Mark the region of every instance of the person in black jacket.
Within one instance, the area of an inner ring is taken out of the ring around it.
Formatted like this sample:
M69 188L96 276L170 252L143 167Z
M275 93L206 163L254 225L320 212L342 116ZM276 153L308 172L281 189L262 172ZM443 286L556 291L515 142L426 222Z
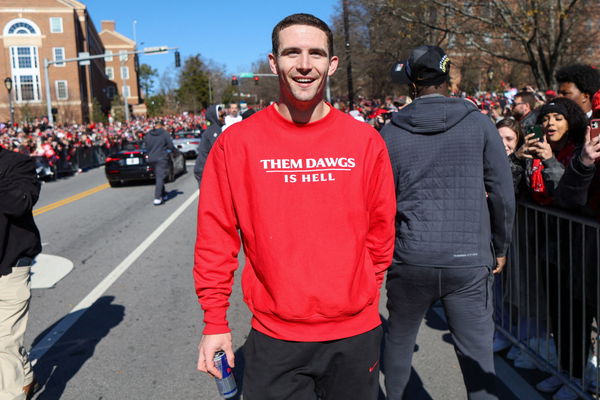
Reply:
M33 219L32 209L39 197L40 185L36 177L35 163L30 157L0 148L0 377L0 394L8 393L9 398L29 398L33 395L34 381L33 371L23 344L29 310L30 294L30 269L34 259L41 251L40 235Z
M413 50L408 61L396 64L392 74L393 81L409 84L415 101L392 116L391 122L382 129L381 133L388 147L396 185L397 208L396 221L396 239L393 261L387 275L387 290L389 317L384 350L385 383L389 400L401 400L410 376L413 350L421 321L432 304L440 299L443 304L463 375L469 399L495 399L495 373L492 347L494 330L492 293L493 275L501 272L505 264L511 236L515 209L515 199L510 166L500 137L492 122L467 100L447 97L450 60L441 48L434 46L421 46Z
M222 127L224 126L224 121L225 111L223 105L212 105L207 110L206 115L206 119L210 122L210 126L202 133L201 141L198 147L198 155L195 162L194 169L194 175L200 185L205 164L209 153L213 145L222 131Z
M148 156L148 162L155 172L155 178L154 205L160 205L167 199L164 182L168 168L168 151L172 151L175 149L170 134L164 130L162 121L158 121L155 125L155 129L149 132L144 139Z

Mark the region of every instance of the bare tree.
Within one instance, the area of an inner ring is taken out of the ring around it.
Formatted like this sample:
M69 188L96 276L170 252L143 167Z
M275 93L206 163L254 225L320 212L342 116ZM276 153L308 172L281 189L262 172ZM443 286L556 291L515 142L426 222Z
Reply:
M458 41L466 52L483 54L491 58L529 67L538 87L552 87L555 83L555 73L562 64L573 59L573 50L579 51L589 48L599 37L598 23L590 23L590 11L599 9L597 0L472 0L468 1L450 0L424 0L413 2L413 7L407 7L405 2L398 0L365 0L388 14L408 23L422 26L445 35L447 45L451 47ZM433 6L437 12L434 18L423 10L431 10Z

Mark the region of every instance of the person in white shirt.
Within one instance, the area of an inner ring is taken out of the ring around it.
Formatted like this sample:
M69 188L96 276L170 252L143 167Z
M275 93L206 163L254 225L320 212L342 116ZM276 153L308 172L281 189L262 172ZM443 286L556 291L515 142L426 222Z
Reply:
M228 115L226 115L225 120L225 124L222 129L223 131L225 130L230 126L238 122L242 121L242 117L240 114L239 107L237 103L230 103L228 109Z

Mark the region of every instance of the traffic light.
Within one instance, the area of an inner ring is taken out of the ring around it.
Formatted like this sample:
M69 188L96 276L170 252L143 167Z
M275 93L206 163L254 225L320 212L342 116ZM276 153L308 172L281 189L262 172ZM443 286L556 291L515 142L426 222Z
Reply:
M175 57L175 67L178 68L181 66L180 54L179 51L175 51L174 55Z
M232 78L232 82L230 83L234 86L240 85L239 84L239 82L237 76L233 75Z
M255 85L258 85L259 83L259 77L255 75L253 78L254 80Z

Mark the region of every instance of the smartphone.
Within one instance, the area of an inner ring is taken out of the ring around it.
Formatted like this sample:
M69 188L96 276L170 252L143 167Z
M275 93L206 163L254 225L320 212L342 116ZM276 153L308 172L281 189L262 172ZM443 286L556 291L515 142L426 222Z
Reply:
M539 125L533 125L528 127L526 131L526 135L534 134L533 138L539 139L540 141L544 141L544 134L541 126Z
M600 135L600 119L594 119L590 120L590 139L593 139Z

